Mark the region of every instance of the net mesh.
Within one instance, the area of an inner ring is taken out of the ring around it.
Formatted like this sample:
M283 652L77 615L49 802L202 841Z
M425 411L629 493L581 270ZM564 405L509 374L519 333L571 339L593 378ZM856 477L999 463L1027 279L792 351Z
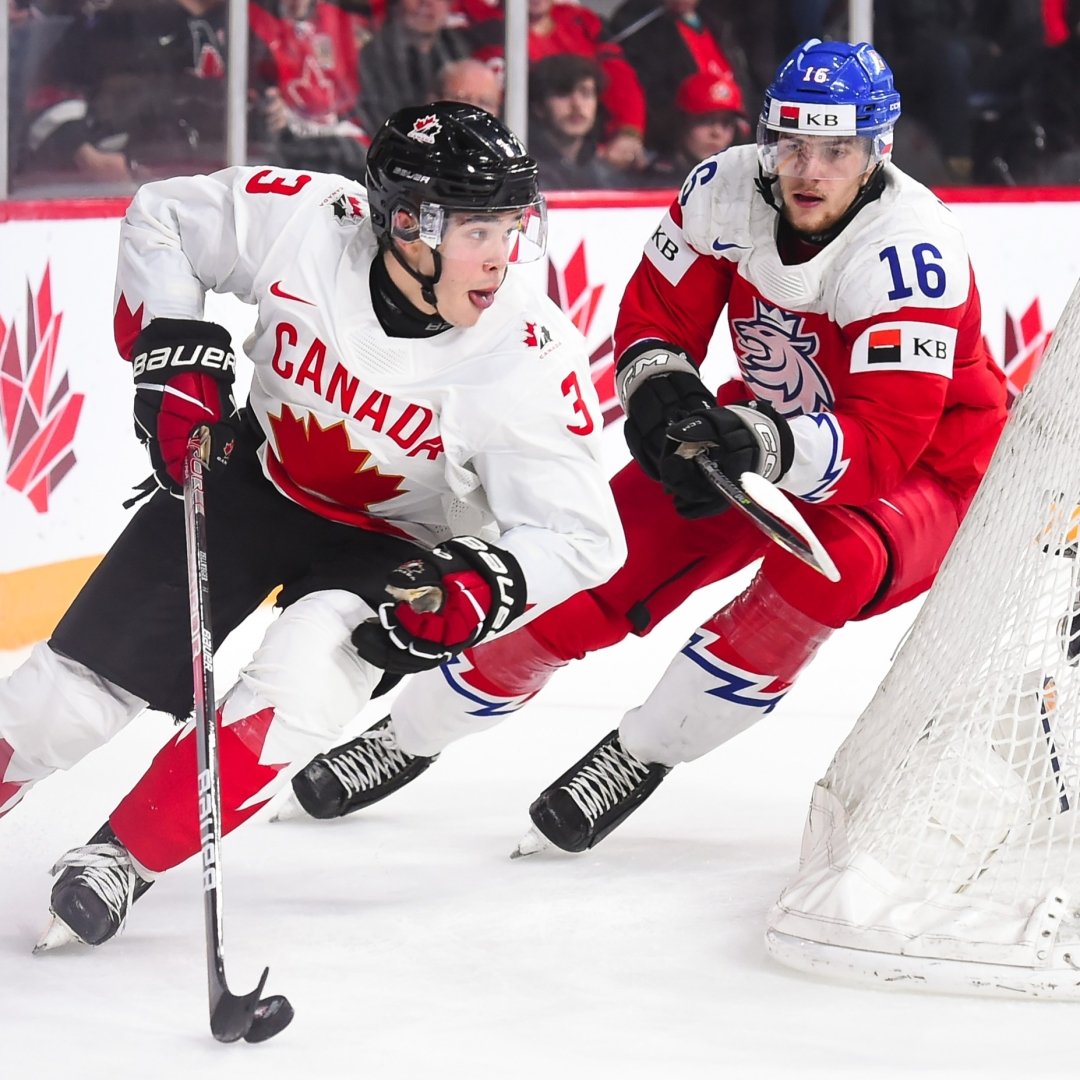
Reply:
M816 855L805 850L803 871L782 896L771 923L817 939L853 947L979 960L979 942L1027 943L1031 935L1053 939L1057 928L1031 928L1032 913L1052 902L1065 920L1080 899L1080 565L1080 371L1070 353L1080 325L1080 286L1058 324L1053 343L1036 377L1014 408L986 477L919 616L872 701L837 752L814 801L837 826L823 846L819 823Z

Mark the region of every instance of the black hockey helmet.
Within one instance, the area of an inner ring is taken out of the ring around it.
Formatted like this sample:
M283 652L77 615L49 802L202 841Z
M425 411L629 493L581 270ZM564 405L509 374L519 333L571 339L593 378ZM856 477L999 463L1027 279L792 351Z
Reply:
M496 117L475 106L458 102L442 101L398 110L385 121L368 149L366 181L373 228L382 243L389 239L395 211L406 208L421 222L424 204L452 210L503 210L542 206L538 182L538 166L517 137ZM422 226L415 236L434 246L438 238Z

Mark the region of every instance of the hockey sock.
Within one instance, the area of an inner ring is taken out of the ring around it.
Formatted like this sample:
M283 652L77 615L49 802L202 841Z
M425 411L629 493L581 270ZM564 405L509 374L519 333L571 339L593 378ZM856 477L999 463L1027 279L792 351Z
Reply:
M21 771L17 762L13 766L14 748L4 739L0 737L0 817L2 817L17 805L35 780L20 776Z
M167 871L201 849L197 791L196 738L190 724L159 751L145 774L109 817L110 824L120 840L139 864L154 872ZM222 835L227 834L258 811L277 791L279 775L289 762L261 764L260 754L275 712L272 708L266 708L227 726L219 726L218 749L220 762Z
M622 745L641 761L671 766L700 757L749 727L776 707L801 669L829 635L832 629L794 609L760 573L747 589L699 628L672 661L647 700L624 717L619 728Z
M832 628L805 614L786 601L767 578L759 572L748 587L702 625L702 629L714 634L726 644L721 649L728 661L755 672L769 672L789 686L832 632Z

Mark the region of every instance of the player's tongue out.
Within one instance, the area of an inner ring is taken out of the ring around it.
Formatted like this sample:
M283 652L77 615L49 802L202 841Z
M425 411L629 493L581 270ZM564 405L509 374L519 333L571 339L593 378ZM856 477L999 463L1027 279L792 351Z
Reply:
M485 310L491 306L494 301L495 293L495 289L487 289L483 290L470 290L468 295L472 303L481 310Z

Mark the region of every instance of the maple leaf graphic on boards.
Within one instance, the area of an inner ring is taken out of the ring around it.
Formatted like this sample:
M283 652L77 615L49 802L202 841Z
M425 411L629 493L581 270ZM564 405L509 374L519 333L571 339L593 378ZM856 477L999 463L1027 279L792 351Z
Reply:
M296 416L287 405L283 405L280 417L269 416L277 448L277 457L291 481L306 492L344 507L366 511L369 506L387 501L405 492L402 475L382 473L372 461L369 451L351 447L344 422L338 421L324 429L313 416Z
M1005 315L1004 353L999 363L1006 376L1006 387L1008 394L1008 403L1011 407L1034 376L1047 350L1054 330L1045 326L1037 296L1020 317L1015 317L1007 307Z
M568 316L584 337L588 338L604 289L604 283L590 284L584 242L582 240L565 266L559 268L549 259L548 295ZM614 386L614 344L609 332L590 354L590 374L600 400L605 426L623 415Z
M63 314L52 310L50 269L48 263L36 295L28 286L26 322L22 347L15 326L0 319L0 430L7 453L5 483L26 496L39 513L47 512L51 493L77 462L72 446L85 395L72 393L67 373L56 367L56 354Z

